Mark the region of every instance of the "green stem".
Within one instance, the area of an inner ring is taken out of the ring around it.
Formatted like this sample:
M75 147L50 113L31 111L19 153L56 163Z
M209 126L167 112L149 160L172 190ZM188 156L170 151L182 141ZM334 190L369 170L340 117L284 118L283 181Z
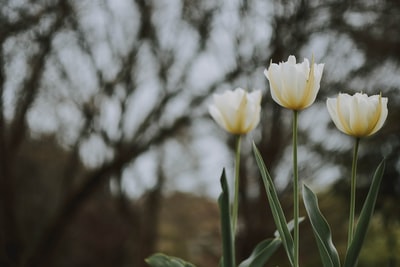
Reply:
M298 115L298 111L294 109L293 114L293 137L292 141L293 149L293 173L294 177L293 184L293 201L294 209L293 214L294 212L294 267L299 267L299 203L298 199L299 199L298 193L299 195L298 182L299 184L298 177L298 173L297 150L297 133Z
M235 168L234 189L234 197L232 209L232 228L231 232L232 240L232 244L233 260L232 258L233 263L233 267L235 266L235 262L236 240L235 235L236 237L237 223L238 217L239 195L239 181L240 161L240 157L241 139L241 135L238 135L236 141L235 163Z
M239 181L240 161L240 157L241 139L241 135L238 135L236 140L236 144L235 165L235 170L234 191L234 199L232 211L232 233L234 237L236 233L237 221L238 217L239 187Z
M358 150L360 139L361 138L356 138L355 141L354 149L353 154L352 169L351 174L351 190L350 203L350 207L348 235L348 247L349 247L353 239L354 235L354 226L355 208L356 188L356 178L357 166Z

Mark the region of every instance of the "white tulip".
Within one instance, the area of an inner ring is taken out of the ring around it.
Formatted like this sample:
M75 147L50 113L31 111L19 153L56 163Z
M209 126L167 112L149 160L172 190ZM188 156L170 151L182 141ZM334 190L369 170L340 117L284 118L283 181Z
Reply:
M323 72L324 64L315 64L312 58L311 69L308 59L304 59L303 63L296 63L296 59L295 56L289 56L288 61L279 63L280 64L271 63L269 68L263 72L269 81L272 97L275 102L284 107L293 110L301 110L310 106L315 100L320 87L320 82Z
M249 93L239 87L233 91L228 90L222 94L213 94L214 103L209 106L209 112L212 117L222 128L231 133L239 135L247 133L255 128L258 124L260 120L261 102L261 91L259 90Z
M362 137L369 136L377 132L383 125L387 117L388 113L387 105L388 99L379 95L368 96L368 95L361 93L357 93L352 96L348 94L340 93L337 98L327 98L327 109L334 123L338 129L346 134L357 137Z

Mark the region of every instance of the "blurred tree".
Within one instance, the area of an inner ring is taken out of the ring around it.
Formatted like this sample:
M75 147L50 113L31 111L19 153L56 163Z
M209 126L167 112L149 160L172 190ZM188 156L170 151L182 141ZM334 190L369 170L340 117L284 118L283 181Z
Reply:
M199 17L198 23L187 28L184 24L175 30L175 18L170 19L170 25L163 24L168 13L163 14L164 3L139 1L128 1L48 1L26 2L8 1L2 4L0 20L1 68L0 76L1 100L1 227L1 266L54 266L64 261L54 258L59 247L72 247L63 242L66 231L84 216L86 203L94 201L99 192L104 192L93 205L98 206L105 197L110 201L117 198L119 217L130 223L129 235L133 235L135 252L131 260L137 267L144 264L143 260L154 250L163 180L157 172L154 176L158 178L150 188L137 189L143 197L133 206L126 196L126 190L116 190L114 195L110 195L110 181L117 184L116 188L122 188L123 176L134 175L126 173L135 160L147 152L156 151L170 138L186 135L181 129L190 125L194 118L196 109L223 78L214 79L203 92L188 91L188 76L192 75L195 58L191 57L205 49L194 44L183 51L170 41L184 41L184 34L195 34L205 18ZM34 139L43 140L43 134L54 136L64 150L51 143L51 151L47 150L48 142L38 142L37 149L26 148L23 144ZM178 32L168 43L164 38L171 38L170 30ZM110 221L110 229L118 222L118 217ZM101 259L92 258L92 265L97 265ZM92 228L90 234L96 236L96 228ZM113 249L111 253L121 254ZM109 215L116 211L111 208ZM161 14L162 21L156 15ZM108 261L102 261L104 267Z
M400 20L400 4L396 1L304 1L266 1L112 0L80 1L72 0L32 1L5 0L0 7L0 266L121 266L125 265L144 266L143 259L155 250L164 227L159 224L171 215L159 212L163 207L162 196L164 191L203 187L215 193L222 164L231 165L232 140L207 117L206 101L213 92L238 87L251 88L266 88L267 84L262 72L269 63L284 60L292 53L300 58L315 56L316 61L325 63L323 81L317 103L300 114L300 172L305 182L323 188L336 182L331 191L320 196L327 197L327 212L338 203L346 203L348 195L347 177L351 153L351 142L333 127L324 106L324 98L338 93L361 91L371 94L380 93L389 97L389 117L382 131L362 142L360 154L360 188L367 187L371 172L384 155L387 159L387 168L377 209L382 219L385 235L387 247L396 247L390 233L398 231L399 213L393 211L400 195L399 156L400 146L398 78L400 57L398 27ZM243 150L238 257L243 259L260 240L272 235L275 228L271 219L262 184L250 150L251 138L256 141L276 181L289 215L291 210L290 135L290 114L274 104L269 97L264 97L262 125L245 139ZM308 234L304 234L302 264L319 265ZM340 244L343 223L347 214L344 210L344 217L328 214L329 219L336 222L334 230ZM196 181L210 175L215 182L206 185ZM395 266L394 253L382 255ZM202 228L215 234L215 229L207 225ZM276 263L283 267L286 262L277 257ZM203 231L188 224L188 230ZM365 189L358 195L362 201ZM190 178L192 185L186 186Z

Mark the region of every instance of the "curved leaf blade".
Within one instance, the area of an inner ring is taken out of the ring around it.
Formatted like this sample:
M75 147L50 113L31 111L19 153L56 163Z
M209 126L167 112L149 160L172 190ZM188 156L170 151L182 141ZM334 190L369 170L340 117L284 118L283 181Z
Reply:
M235 257L233 245L233 238L231 220L230 211L229 192L228 185L224 168L220 179L222 191L218 199L219 206L220 210L221 222L222 241L223 249L223 254L221 262L221 266L226 267L231 267L235 266Z
M146 263L152 267L194 267L196 266L179 258L170 256L161 253L152 254L149 258L145 259Z
M265 266L265 264L277 249L278 249L282 242L279 238L274 238L276 239L267 239L260 242L254 249L252 253L247 259L240 263L239 267L261 267Z
M347 251L345 260L344 267L354 267L356 264L364 241L375 206L380 185L383 175L385 167L385 159L379 165L376 170L373 177L372 183L360 214L359 219L355 231L354 237Z
M293 266L294 258L294 248L293 239L288 228L285 216L283 210L279 201L277 193L274 184L270 175L265 165L261 155L255 144L253 142L253 150L263 181L267 195L271 209L273 217L275 223L280 236L284 247L291 265Z
M322 214L319 208L318 204L318 200L316 196L311 189L307 186L303 184L303 201L305 205L306 211L310 220L311 224L320 254L321 259L324 267L340 267L340 259L337 251L333 243L332 238L331 230L328 223Z

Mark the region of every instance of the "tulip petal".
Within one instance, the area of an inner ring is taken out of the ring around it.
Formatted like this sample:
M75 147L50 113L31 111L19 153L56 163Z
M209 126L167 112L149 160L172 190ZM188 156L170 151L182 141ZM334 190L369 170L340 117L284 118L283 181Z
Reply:
M271 95L274 101L280 105L286 107L284 106L288 105L287 101L283 98L282 99L281 93L284 89L284 84L280 74L281 74L281 68L276 64L271 64L269 69L265 71L265 74L269 81L270 85L270 87Z
M366 94L365 97L361 100L363 100L363 104L365 107L365 113L364 117L365 123L365 127L366 129L364 135L366 136L370 135L378 122L382 111L381 108L382 104L381 103L381 97L377 95L376 95L369 97Z
M351 134L357 136L362 136L367 129L366 128L367 123L366 120L365 116L361 116L360 105L360 99L356 97L350 98L351 102L352 103L348 106L352 109L350 109L349 126Z
M352 131L350 127L350 110L349 99L347 94L339 94L339 95L336 102L336 106L337 118L338 116L340 126L344 129L344 132L350 134Z
M315 99L316 95L316 93L314 99L313 97L313 91L315 87L314 84L315 83L314 70L315 66L314 61L314 57L312 57L311 68L312 69L309 69L308 65L308 61L306 58L305 60L307 71L305 74L306 80L305 78L305 82L304 89L305 87L304 93L303 93L301 102L303 106L303 108L307 107L313 103ZM312 100L313 98L313 101L309 101Z
M330 115L336 127L341 131L345 133L346 133L346 129L343 126L343 124L340 119L338 115L337 108L337 104L338 98L328 98L327 101L327 108Z
M247 105L245 111L244 117L242 123L242 127L245 132L247 132L255 128L255 126L259 123L260 119L261 105L261 99L262 95L260 90L258 90L251 93L247 94Z
M226 124L226 121L224 117L218 109L214 106L210 106L209 108L209 112L211 116L222 128L227 129L230 127Z
M308 102L309 104L305 108L309 106L313 103L315 102L316 98L320 88L320 82L321 80L324 67L324 64L317 64L313 63L314 69L313 74L314 72L313 82L310 97L309 95Z
M302 88L298 89L297 84L298 80L298 76L299 76L295 65L287 64L283 64L282 69L282 80L284 85L281 92L281 96L287 104L286 103L287 107L292 109L297 107L301 96L302 90Z
M386 97L380 97L381 102L380 107L381 112L378 114L380 115L378 120L374 128L372 129L370 134L368 135L371 135L375 133L380 129L381 129L383 125L386 120L388 114L388 110L387 106L388 100Z

